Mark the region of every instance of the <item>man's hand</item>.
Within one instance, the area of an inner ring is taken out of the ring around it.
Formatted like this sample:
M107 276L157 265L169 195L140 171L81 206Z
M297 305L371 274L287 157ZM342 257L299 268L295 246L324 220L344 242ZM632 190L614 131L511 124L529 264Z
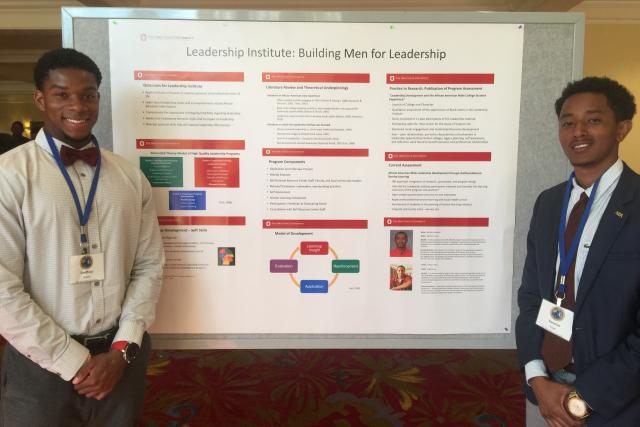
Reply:
M88 359L79 370L72 381L77 392L84 396L101 400L109 394L120 380L123 374L127 364L119 350L111 349L109 352L96 355Z
M572 418L565 408L564 403L565 398L568 393L574 389L571 386L553 381L544 376L531 378L529 382L536 396L540 412L543 417L551 427L578 427L584 425L583 420L576 420Z

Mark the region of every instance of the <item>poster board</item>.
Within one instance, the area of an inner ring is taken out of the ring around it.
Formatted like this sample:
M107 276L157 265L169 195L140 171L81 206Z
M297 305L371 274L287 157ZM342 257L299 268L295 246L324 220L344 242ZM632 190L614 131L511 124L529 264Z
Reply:
M511 325L509 333L429 335L396 333L390 334L368 333L349 334L303 333L179 334L153 334L156 346L172 348L203 347L235 348L242 347L265 348L288 347L311 348L369 347L400 348L512 348L514 344L512 328L517 311L515 296L524 259L525 238L532 205L539 191L564 179L568 167L556 142L552 102L566 82L580 75L582 60L582 38L584 23L582 16L575 14L526 14L368 13L229 11L210 10L204 11L127 9L63 9L64 44L89 53L101 68L105 77L101 90L102 96L101 119L96 129L97 136L103 141L112 141L111 92L109 26L109 19L149 19L164 21L180 20L287 23L303 22L348 23L438 23L487 24L502 23L523 25L522 75L515 200L515 228L513 243L513 256L511 308Z

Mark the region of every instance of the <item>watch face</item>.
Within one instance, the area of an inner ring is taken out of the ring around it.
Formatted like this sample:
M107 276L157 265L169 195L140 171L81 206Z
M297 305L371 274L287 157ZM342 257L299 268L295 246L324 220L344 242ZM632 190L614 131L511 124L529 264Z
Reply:
M581 417L587 414L587 407L585 402L577 397L573 397L568 400L567 405L569 412L573 415L577 417Z
M132 362L136 357L139 350L139 348L138 344L132 342L127 346L125 355L126 359L128 362Z

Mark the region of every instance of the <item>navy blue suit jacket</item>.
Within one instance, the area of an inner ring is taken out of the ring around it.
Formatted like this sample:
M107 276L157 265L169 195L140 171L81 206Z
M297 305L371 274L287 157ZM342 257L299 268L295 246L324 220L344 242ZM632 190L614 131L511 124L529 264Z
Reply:
M591 244L578 288L572 336L574 362L577 375L575 387L594 410L588 421L589 426L609 425L616 426L640 426L640 177L625 165L622 174L603 215ZM554 302L553 292L557 254L558 232L565 182L541 193L535 204L527 241L527 252L521 286L518 293L519 316L516 322L516 337L519 360L522 366L534 359L542 359L540 352L544 331L535 324L542 298ZM525 385L528 399L535 403L535 397L530 387Z

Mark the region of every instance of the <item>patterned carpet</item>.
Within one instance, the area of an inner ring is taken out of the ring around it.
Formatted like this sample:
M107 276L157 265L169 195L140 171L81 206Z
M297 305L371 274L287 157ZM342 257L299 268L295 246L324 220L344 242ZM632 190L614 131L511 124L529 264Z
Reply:
M229 350L167 351L157 350L152 352L148 373L148 385L141 427L197 427L222 426L226 427L315 426L440 426L463 427L524 426L524 401L521 376L514 351L504 350Z

